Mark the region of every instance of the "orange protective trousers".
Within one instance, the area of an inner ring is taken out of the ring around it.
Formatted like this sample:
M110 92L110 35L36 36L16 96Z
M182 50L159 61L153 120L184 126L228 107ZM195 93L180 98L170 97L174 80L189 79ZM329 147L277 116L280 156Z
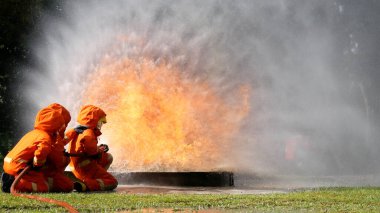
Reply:
M71 179L65 175L64 176L64 171L66 167L69 163L69 158L63 155L63 146L62 148L62 152L61 149L57 147L53 147L52 151L48 157L48 160L44 169L43 167L43 173L47 182L49 186L49 191L52 192L69 192L73 191L73 183Z
M17 191L24 192L48 192L49 190L48 184L45 180L43 173L38 171L29 170L20 180L20 182L15 186L15 190ZM16 175L17 179L18 175Z
M80 163L75 165L76 167L72 169L73 174L87 186L89 191L100 191L111 190L117 187L118 182L111 174L106 171L112 162L112 155L108 153L102 153L102 154L99 160L88 158L82 158Z

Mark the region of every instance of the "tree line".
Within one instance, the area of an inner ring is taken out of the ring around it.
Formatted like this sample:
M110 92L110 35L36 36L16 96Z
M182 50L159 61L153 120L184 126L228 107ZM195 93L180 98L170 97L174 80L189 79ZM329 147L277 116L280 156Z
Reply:
M0 3L0 162L3 163L3 158L14 144L18 141L21 136L21 130L19 120L20 108L27 103L21 99L18 91L23 74L20 70L24 67L30 66L33 62L31 54L30 43L31 39L37 36L41 33L40 24L42 18L45 12L55 13L58 9L58 5L62 2L51 0L1 0Z

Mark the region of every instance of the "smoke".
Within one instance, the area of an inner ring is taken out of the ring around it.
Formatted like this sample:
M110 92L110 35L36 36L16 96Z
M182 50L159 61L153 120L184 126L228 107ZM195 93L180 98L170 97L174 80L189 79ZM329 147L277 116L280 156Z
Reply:
M149 54L157 60L162 58L183 68L189 75L209 81L218 89L220 95L229 95L238 85L249 84L252 89L250 113L235 140L231 155L225 158L233 158L238 171L277 174L377 174L380 170L377 156L380 149L377 140L378 118L373 117L377 109L373 107L373 89L368 87L366 75L358 72L358 58L364 57L359 36L349 30L354 25L344 17L355 17L361 14L348 14L351 4L328 0L316 1L288 1L284 0L266 1L223 1L219 0L205 1L69 1L63 7L63 17L47 17L44 24L44 36L33 44L38 66L29 72L21 91L31 104L25 111L25 123L30 126L35 110L52 102L58 102L67 107L75 118L80 105L89 72L110 49L119 36L143 40L143 46L128 46L123 48L123 54L136 55Z

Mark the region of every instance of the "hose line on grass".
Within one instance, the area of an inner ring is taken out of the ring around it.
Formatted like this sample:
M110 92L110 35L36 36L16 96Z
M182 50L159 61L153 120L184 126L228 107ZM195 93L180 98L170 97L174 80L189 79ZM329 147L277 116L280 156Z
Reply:
M15 179L11 186L11 187L10 191L12 195L36 200L48 203L51 203L65 208L66 209L71 213L78 213L78 211L72 206L66 202L61 201L43 197L37 196L35 195L18 193L15 189L15 187L23 176L26 173L30 170L31 166L27 166L27 167L23 169L23 170Z

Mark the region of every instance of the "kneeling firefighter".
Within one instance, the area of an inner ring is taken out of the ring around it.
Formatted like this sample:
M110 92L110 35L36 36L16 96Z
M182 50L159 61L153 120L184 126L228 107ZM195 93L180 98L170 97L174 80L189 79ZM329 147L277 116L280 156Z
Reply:
M2 190L5 192L9 192L13 179L19 175L29 164L32 168L26 172L21 178L19 183L15 186L15 190L21 192L48 192L49 188L41 169L44 165L48 156L51 151L52 144L55 142L58 134L58 130L62 128L65 123L63 117L54 109L47 107L39 111L35 120L34 129L22 137L20 141L16 145L4 158L4 173L2 176Z
M107 171L113 160L112 155L108 153L108 146L104 144L98 145L98 138L101 134L101 128L104 123L106 123L106 115L104 111L98 107L91 105L87 105L82 107L77 120L80 125L74 129L78 134L70 143L69 150L70 160L70 167L73 173L81 182L74 182L74 188L78 191L99 191L112 190L116 188L118 183L116 179L109 173Z
M76 132L73 130L67 132L65 137L65 131L67 126L71 119L70 113L66 108L61 105L57 103L53 103L48 106L48 108L51 108L58 112L63 118L65 122L65 124L58 132L56 140L52 145L51 151L47 157L46 165L41 169L49 185L50 192L71 192L73 189L73 183L71 179L64 174L64 170L68 165L70 161L68 155L65 151L64 146L68 143L70 139L76 136Z

